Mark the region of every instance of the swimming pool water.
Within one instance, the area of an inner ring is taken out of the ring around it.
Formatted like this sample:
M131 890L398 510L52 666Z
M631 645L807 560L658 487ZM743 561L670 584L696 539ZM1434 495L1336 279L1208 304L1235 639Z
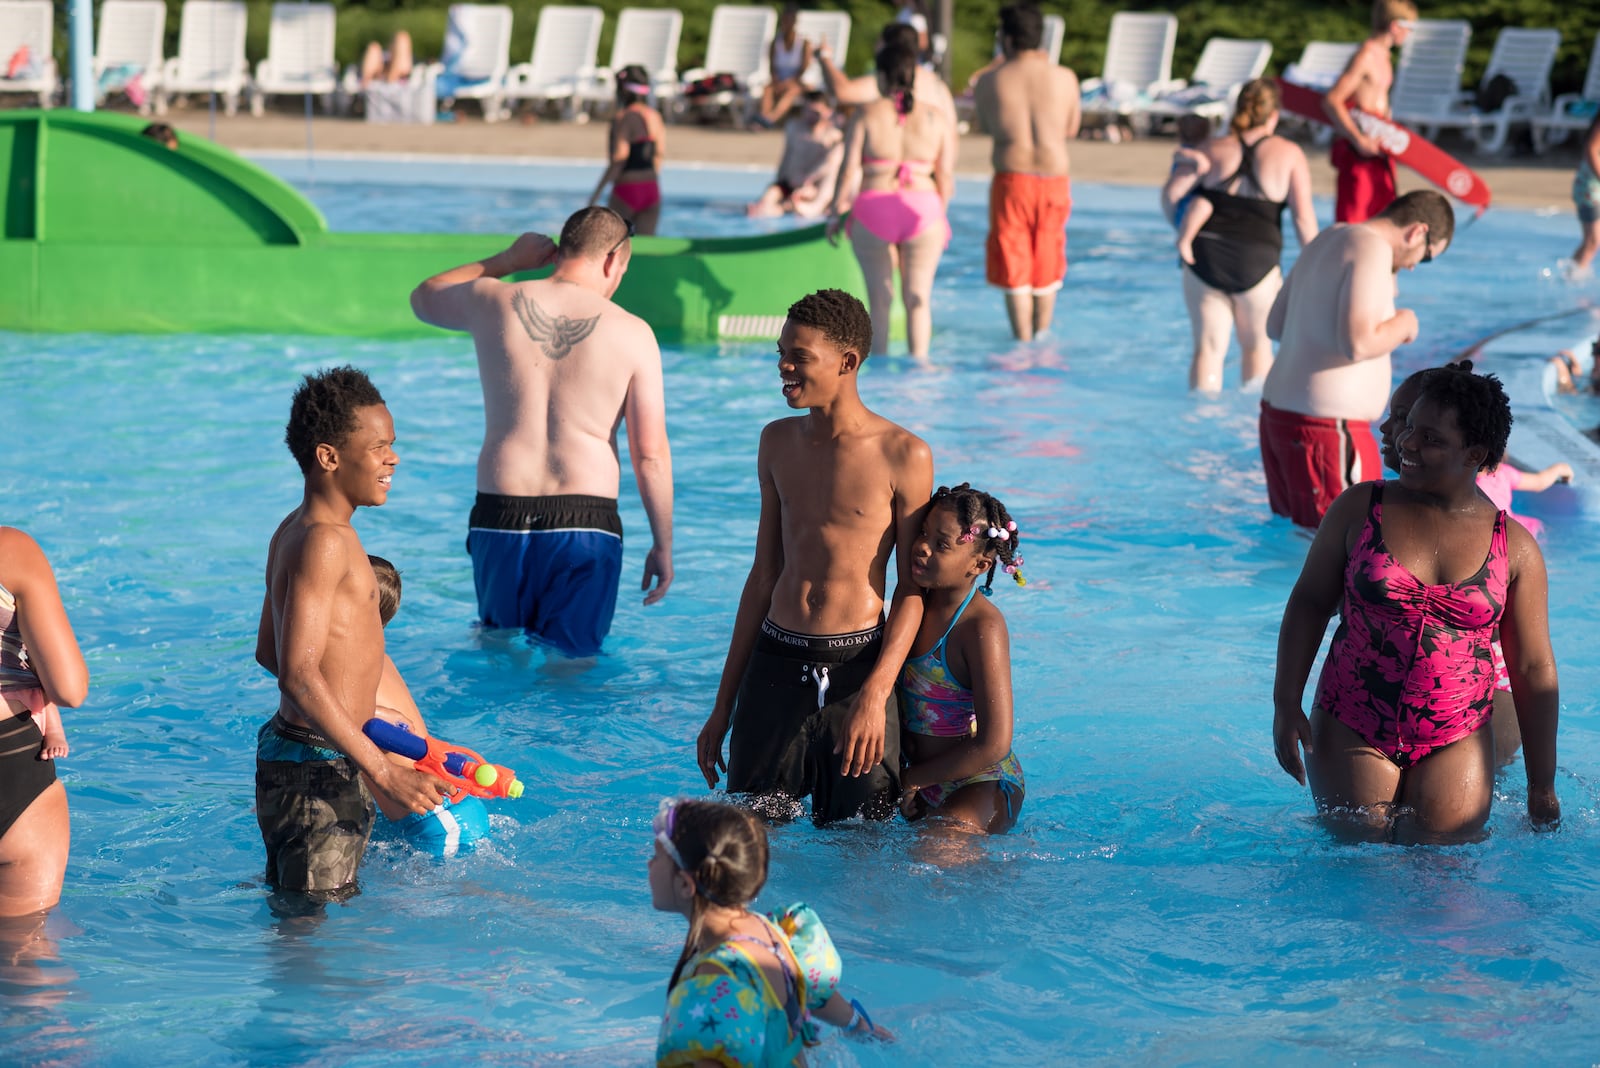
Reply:
M471 346L458 336L392 344L343 339L7 335L14 432L0 490L4 519L30 528L51 555L94 678L88 705L66 713L74 844L64 897L44 939L0 958L0 1061L21 1064L647 1064L683 924L648 907L649 820L662 794L702 795L693 740L712 702L756 527L755 443L762 424L785 414L770 344L665 353L677 488L675 586L649 610L631 593L648 539L630 476L624 476L625 590L606 657L581 672L477 632L464 537L482 416ZM1267 511L1256 449L1256 397L1187 395L1188 328L1154 192L1080 184L1071 231L1072 270L1054 336L1025 347L1008 342L998 295L982 287L982 191L968 183L936 292L935 373L875 358L862 383L867 402L931 442L941 483L969 480L1000 495L1020 522L1030 584L996 591L1011 628L1026 806L1016 832L944 857L909 826L777 827L765 907L809 900L828 923L845 958L845 983L900 1040L882 1048L827 1038L816 1065L1573 1062L1592 1060L1600 1029L1595 696L1600 675L1591 608L1600 592L1600 527L1550 507L1551 618L1562 679L1561 832L1535 836L1524 822L1520 762L1501 782L1487 841L1450 849L1335 846L1317 829L1308 795L1275 767L1269 739L1275 632L1308 541ZM359 896L312 922L269 911L253 810L253 737L277 695L252 658L267 536L299 497L300 478L280 438L297 375L343 361L369 370L394 411L401 462L390 504L356 517L365 544L403 568L406 594L389 645L434 730L519 770L528 795L494 805L492 845L442 862L382 843L369 852ZM1495 210L1465 231L1444 259L1400 281L1423 326L1396 370L1438 362L1491 328L1573 304L1581 293L1543 273L1572 245L1571 219ZM517 230L558 225L594 172L544 184L534 167L506 187L459 188L409 164L380 184L322 170L306 186L337 228ZM760 175L697 177L702 199L668 216L709 232L737 232Z

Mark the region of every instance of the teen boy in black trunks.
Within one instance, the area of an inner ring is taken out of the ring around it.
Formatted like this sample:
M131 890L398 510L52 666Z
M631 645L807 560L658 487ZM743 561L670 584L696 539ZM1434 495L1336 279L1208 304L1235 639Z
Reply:
M346 366L307 376L294 396L285 438L306 479L302 504L284 519L271 539L255 659L279 680L279 710L258 732L256 804L267 857L267 879L276 889L339 897L350 893L374 820L374 804L357 770L405 811L427 813L442 801L443 782L425 773L396 766L359 730L374 708L385 656L376 577L351 521L355 508L384 504L396 464L393 421L377 390L363 372Z
M859 815L891 818L898 798L899 743L893 685L920 624L923 600L909 573L910 557L933 486L931 452L920 438L866 409L858 393L857 374L871 347L871 321L859 300L838 290L822 290L791 305L778 345L782 392L789 406L808 414L770 422L761 435L758 458L761 505L755 559L742 594L715 706L697 741L698 763L709 785L716 786L719 768L726 771L728 791L812 798L813 821L820 824ZM899 578L884 621L886 572L893 551ZM726 764L721 743L732 732Z

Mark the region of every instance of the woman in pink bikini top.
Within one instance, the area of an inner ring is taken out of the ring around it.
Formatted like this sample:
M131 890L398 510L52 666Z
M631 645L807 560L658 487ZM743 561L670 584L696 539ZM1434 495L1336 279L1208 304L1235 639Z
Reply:
M1553 824L1561 815L1553 784L1556 761L1557 677L1546 621L1547 579L1534 537L1477 491L1476 474L1502 460L1511 424L1509 401L1494 376L1477 376L1467 362L1429 376L1397 437L1400 479L1359 484L1339 496L1323 520L1283 615L1274 692L1276 758L1287 773L1310 786L1319 811L1335 832L1357 840L1458 841L1479 836L1489 816L1494 776L1494 741L1488 729L1496 683L1491 641L1500 628L1525 748L1529 814L1536 824ZM1310 718L1302 710L1303 692L1327 623L1336 608L1342 616L1321 673Z
M842 224L841 212L851 193L860 186L850 210L849 235L865 278L874 333L871 352L886 353L895 274L898 263L910 356L927 359L931 336L931 295L938 264L951 233L945 212L954 188L944 149L950 126L936 102L915 97L917 53L903 46L885 46L877 55L880 98L860 107L846 131L846 148L829 214L828 237L834 240Z

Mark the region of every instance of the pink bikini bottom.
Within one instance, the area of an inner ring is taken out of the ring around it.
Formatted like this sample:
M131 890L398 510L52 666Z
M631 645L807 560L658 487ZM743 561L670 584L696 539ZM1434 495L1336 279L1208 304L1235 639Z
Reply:
M872 235L887 243L898 244L911 240L930 227L936 225L942 227L947 245L950 233L942 199L935 190L885 190L863 191L857 197L851 210L851 221L858 222Z
M614 183L612 192L614 197L636 215L648 210L661 202L659 183L653 180L625 183Z

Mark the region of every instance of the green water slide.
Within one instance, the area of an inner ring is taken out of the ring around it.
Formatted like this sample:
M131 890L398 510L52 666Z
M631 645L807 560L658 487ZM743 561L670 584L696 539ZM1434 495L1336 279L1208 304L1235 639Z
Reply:
M434 332L411 315L408 294L425 276L501 251L514 235L331 233L318 209L282 180L214 143L186 134L176 152L140 136L143 120L125 115L54 110L0 112L0 168L7 175L0 252L0 329L45 331L249 333L257 332L404 337ZM776 337L789 304L811 290L833 286L866 297L861 272L849 247L828 245L819 226L777 234L719 239L637 238L629 271L614 299L649 322L663 340L689 342Z

